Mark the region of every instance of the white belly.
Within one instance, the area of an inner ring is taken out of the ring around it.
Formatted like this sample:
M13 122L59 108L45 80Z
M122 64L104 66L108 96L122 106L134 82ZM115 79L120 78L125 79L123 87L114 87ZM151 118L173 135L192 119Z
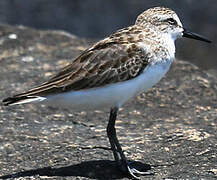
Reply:
M52 105L60 107L68 107L74 110L86 110L108 108L114 107L118 107L122 106L125 102L134 96L149 89L159 81L163 77L170 67L171 61L162 62L155 65L147 67L139 76L131 80L126 81L110 85L103 87L95 88L87 90L75 91L68 92L57 95L46 97L45 103L46 102Z

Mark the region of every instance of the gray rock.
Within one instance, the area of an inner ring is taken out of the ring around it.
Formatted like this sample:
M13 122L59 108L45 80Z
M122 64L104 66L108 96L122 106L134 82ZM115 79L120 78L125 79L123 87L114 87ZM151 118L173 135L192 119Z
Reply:
M217 179L216 156L217 152L216 148L217 140L216 136L217 118L217 84L216 77L210 75L191 64L181 61L175 61L171 69L164 79L150 91L135 98L128 103L121 109L116 126L118 135L128 158L142 163L147 166L151 164L154 175L145 177L145 179ZM20 177L38 179L79 179L128 179L125 175L121 174L115 166L106 135L105 129L107 124L108 112L97 111L93 112L74 112L64 109L58 109L39 104L30 104L10 107L0 106L0 178L16 178ZM40 31L28 28L7 26L1 25L0 30L0 72L1 82L0 99L21 92L46 80L69 62L83 50L89 46L92 42L62 32L52 31Z

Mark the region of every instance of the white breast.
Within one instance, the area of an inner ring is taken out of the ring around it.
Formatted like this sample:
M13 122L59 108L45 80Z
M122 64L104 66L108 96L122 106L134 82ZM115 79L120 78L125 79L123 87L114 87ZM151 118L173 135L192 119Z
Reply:
M53 105L60 107L68 107L74 110L86 110L95 109L110 108L115 106L120 107L128 100L134 96L142 92L146 91L158 82L165 74L168 70L172 60L168 60L148 67L137 77L131 80L126 81L106 86L87 90L75 91L68 92L52 96L47 97L46 102Z

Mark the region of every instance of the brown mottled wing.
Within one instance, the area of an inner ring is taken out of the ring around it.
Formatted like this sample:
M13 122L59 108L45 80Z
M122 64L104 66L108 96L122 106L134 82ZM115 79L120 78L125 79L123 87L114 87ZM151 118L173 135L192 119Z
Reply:
M20 96L32 96L30 95L44 96L61 92L66 92L72 90L76 91L99 87L104 85L111 84L124 81L129 80L139 75L147 65L147 58L145 52L140 48L133 43L130 46L125 43L111 42L105 43L105 40L100 42L91 48L85 51L70 64L68 66L47 82L25 93L17 95Z

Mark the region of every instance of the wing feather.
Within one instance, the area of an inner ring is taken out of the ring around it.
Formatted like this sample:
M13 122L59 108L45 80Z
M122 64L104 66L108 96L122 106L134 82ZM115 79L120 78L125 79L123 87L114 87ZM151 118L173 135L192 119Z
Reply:
M147 59L148 54L144 50L144 49L138 46L133 42L130 44L125 41L120 41L120 39L110 37L103 40L96 44L91 48L86 50L82 54L72 61L72 63L67 66L55 76L45 83L24 93L17 95L13 97L28 96L45 96L61 92L74 91L82 90L104 86L110 84L116 83L129 80L139 75L144 69L148 63Z

